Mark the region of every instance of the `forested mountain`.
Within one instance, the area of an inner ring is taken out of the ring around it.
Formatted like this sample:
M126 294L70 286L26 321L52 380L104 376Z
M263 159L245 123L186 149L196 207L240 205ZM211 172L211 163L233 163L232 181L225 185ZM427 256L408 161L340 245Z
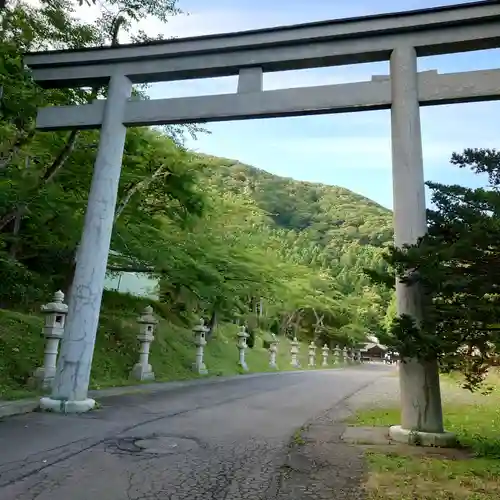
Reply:
M299 182L292 179L277 176L234 160L206 156L201 158L211 169L212 175L217 184L227 190L238 192L244 191L251 195L258 205L269 214L278 226L287 229L308 232L312 240L324 247L353 241L376 246L382 246L392 239L392 217L389 210L364 197L344 188L308 182Z

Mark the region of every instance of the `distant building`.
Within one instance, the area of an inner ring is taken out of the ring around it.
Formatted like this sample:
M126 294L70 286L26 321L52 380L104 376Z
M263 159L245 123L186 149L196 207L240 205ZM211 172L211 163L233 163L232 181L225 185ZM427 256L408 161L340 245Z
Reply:
M153 279L143 273L136 273L122 272L115 275L107 275L105 281L104 289L115 291L122 293L127 293L139 297L149 298L154 300L158 300L158 287L159 283L157 279Z
M139 297L149 298L155 300L159 300L159 281L157 278L153 278L147 273L121 272L115 273L107 273L105 280L104 287L107 290L114 291ZM117 251L110 250L109 255L115 257L119 257L120 255Z
M378 338L374 336L367 336L368 343L367 341L360 350L362 359L366 361L382 361L385 355L388 351L388 348L380 343Z

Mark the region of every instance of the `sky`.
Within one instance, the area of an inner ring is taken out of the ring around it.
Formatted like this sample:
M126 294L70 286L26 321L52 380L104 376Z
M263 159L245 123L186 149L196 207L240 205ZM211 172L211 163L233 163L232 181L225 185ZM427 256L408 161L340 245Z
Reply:
M296 179L342 186L364 195L390 208L392 204L390 133L390 111L372 111L362 113L226 122L206 125L212 134L201 134L196 141L188 140L188 147L200 152L235 159L279 175ZM179 6L189 14L175 17L165 26L145 19L140 26L152 34L161 32L167 36L182 37L266 27L353 16L430 7L468 2L456 0L307 0L179 0ZM499 147L498 117L500 113L500 102L486 102L421 108L425 176L426 180L472 186L480 186L484 181L468 171L460 170L448 164L451 153L469 147ZM276 73L264 75L264 90L301 86L309 86L369 80L373 74L389 74L389 62ZM438 69L441 73L472 70L500 68L500 50L419 58L419 70ZM236 92L237 77L154 84L149 92L152 99Z

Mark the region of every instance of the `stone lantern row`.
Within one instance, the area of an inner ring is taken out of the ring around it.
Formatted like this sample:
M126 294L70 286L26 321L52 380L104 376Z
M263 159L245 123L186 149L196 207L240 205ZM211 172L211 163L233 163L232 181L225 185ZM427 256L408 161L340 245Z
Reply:
M338 346L333 349L334 363L353 362L361 363L361 353L358 349L357 351L349 350L345 347L341 350ZM298 360L299 350L299 342L295 336L291 343L291 364L295 367L300 367L300 364ZM318 348L314 342L311 342L308 346L308 367L312 368L316 366L317 352ZM328 360L330 349L325 343L321 350L321 360L322 358L321 366L325 367L329 365Z
M193 366L194 371L200 374L206 374L207 370L203 361L204 355L204 347L206 344L205 336L208 329L204 326L203 319L200 324L194 328L195 338L195 344L197 348L196 361ZM246 326L241 326L237 334L238 339L237 344L239 354L238 361L238 366L245 372L249 370L246 360L247 339L249 335L246 331ZM334 363L353 362L361 363L361 355L360 351L350 351L345 347L342 351L338 346L333 350L334 356ZM269 367L273 369L278 369L277 360L278 340L274 333L269 344ZM299 355L299 342L296 337L290 342L291 365L296 368L300 368ZM308 345L308 367L312 368L316 366L316 355L317 347L313 341ZM329 347L325 344L321 349L321 355L322 359L321 366L325 367L329 366L328 359L330 352Z
M54 294L53 301L43 306L41 310L44 315L44 323L43 334L46 339L43 366L37 369L34 374L34 378L38 386L46 389L50 388L55 377L59 343L64 334L64 330L68 307L64 302L64 293L59 291ZM141 381L153 381L155 377L152 367L149 362L150 346L154 339L154 332L158 322L153 313L153 307L147 306L137 321L139 325L139 333L137 337L140 345L138 362L134 366L131 372L132 377ZM202 376L208 373L204 360L204 349L206 345L206 335L209 329L205 326L204 321L200 319L200 323L193 328L194 342L196 348L195 359L191 369ZM249 336L245 326L241 326L237 334L238 365L244 373L249 370L246 360L247 340ZM336 362L354 361L361 362L360 351L354 352L336 347L333 351ZM269 355L269 368L278 369L277 360L278 340L273 333L268 351ZM290 342L291 365L300 369L299 354L299 341L295 338ZM312 341L308 347L308 367L315 367L317 346ZM326 344L321 349L322 367L328 366L328 358L330 350Z

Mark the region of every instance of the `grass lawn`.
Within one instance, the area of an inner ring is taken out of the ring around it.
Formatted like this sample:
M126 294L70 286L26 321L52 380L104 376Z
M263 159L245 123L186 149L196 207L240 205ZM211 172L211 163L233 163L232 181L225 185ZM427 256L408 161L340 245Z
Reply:
M400 500L487 500L500 499L500 384L495 376L489 382L496 386L490 395L472 395L464 391L459 393L451 380L446 380L442 383L446 429L457 434L460 444L460 450L443 450L398 446L387 447L380 451L376 448L366 452L369 465L369 474L366 486L369 500L395 499ZM366 409L357 413L351 424L365 426L389 426L399 423L399 409L392 407Z

